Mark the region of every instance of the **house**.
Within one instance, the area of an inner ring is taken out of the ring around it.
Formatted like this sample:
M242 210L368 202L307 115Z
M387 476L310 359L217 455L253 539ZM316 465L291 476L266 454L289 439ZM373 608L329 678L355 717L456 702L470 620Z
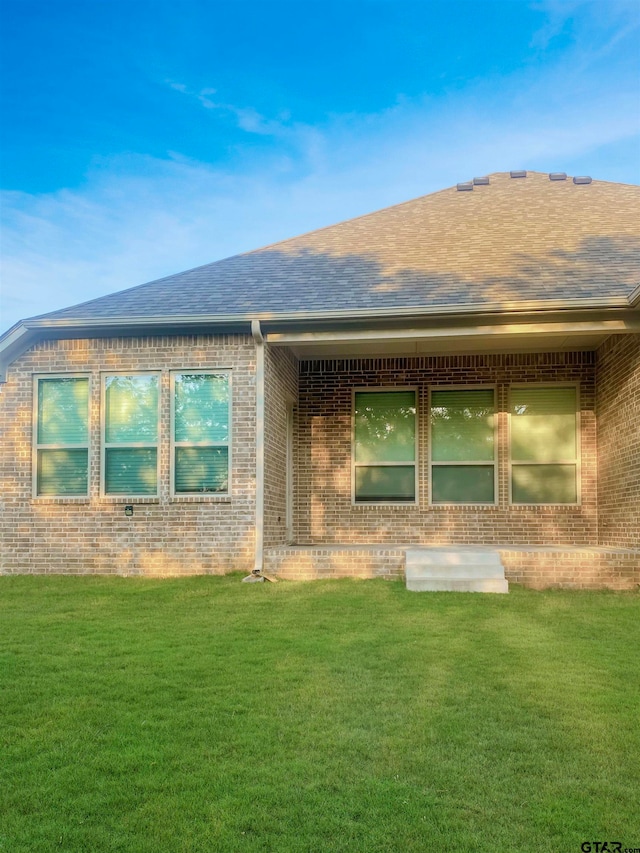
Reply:
M265 569L295 578L329 575L402 576L406 551L421 546L490 546L499 552L508 579L534 586L632 588L640 582L640 187L547 173L509 172L482 177L375 213L17 324L0 338L1 520L1 571L169 575Z

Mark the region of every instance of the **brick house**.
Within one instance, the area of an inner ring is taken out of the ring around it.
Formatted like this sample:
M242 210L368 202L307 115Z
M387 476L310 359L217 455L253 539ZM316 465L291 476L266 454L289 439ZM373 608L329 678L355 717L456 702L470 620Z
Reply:
M634 588L640 579L640 188L556 174L499 173L274 245L19 323L0 337L1 569L4 573L47 572L171 575L265 568L289 577L403 575L406 549L439 546L490 547L499 552L508 579L534 586Z

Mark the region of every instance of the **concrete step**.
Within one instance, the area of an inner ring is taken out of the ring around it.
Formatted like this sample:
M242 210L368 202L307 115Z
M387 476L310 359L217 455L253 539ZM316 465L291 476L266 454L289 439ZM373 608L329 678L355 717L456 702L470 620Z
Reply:
M407 589L414 591L453 591L507 593L508 587L499 553L488 549L455 548L437 549L407 549L405 556L405 577Z
M410 548L405 551L407 560L411 559L415 565L455 565L476 564L495 565L502 566L499 552L491 549L473 549L468 547L459 549L451 548Z
M508 582L504 579L473 579L469 580L441 578L413 578L406 581L407 589L411 591L429 591L433 592L440 591L467 592L504 593L508 593Z

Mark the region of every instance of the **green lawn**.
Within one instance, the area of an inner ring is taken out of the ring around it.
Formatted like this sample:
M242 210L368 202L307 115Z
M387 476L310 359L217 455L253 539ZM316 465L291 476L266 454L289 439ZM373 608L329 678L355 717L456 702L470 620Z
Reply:
M579 851L583 841L619 841L624 847L640 847L640 619L640 597L635 593L535 592L514 588L508 596L408 593L401 582L343 581L247 585L232 576L161 580L67 577L6 577L0 579L0 739L0 848L1 852L92 851L283 851L474 851Z

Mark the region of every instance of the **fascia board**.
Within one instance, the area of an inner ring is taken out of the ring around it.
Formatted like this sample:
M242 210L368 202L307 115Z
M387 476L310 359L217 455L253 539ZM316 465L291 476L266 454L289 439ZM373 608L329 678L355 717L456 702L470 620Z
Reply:
M577 335L593 332L600 332L608 334L640 332L640 319L632 317L597 321L536 323L500 323L466 326L441 326L432 328L362 330L314 332L269 332L266 337L269 344L278 345L331 343L414 340L436 338L490 336L550 334Z
M8 331L4 337L0 341L0 383L6 382L7 369L11 363L37 341L40 335L23 324L17 324Z
M428 306L415 306L392 308L373 308L282 312L268 312L257 310L246 313L232 314L178 314L89 318L36 318L26 321L30 328L79 328L114 327L121 328L136 327L207 325L221 325L239 323L249 323L256 318L262 321L283 321L337 319L394 318L424 316L528 313L534 311L562 311L579 309L614 308L628 307L628 300L621 298L600 297L588 299L540 300L510 302L447 304Z
M640 307L640 283L631 293L628 297L629 304L632 308L636 308Z

